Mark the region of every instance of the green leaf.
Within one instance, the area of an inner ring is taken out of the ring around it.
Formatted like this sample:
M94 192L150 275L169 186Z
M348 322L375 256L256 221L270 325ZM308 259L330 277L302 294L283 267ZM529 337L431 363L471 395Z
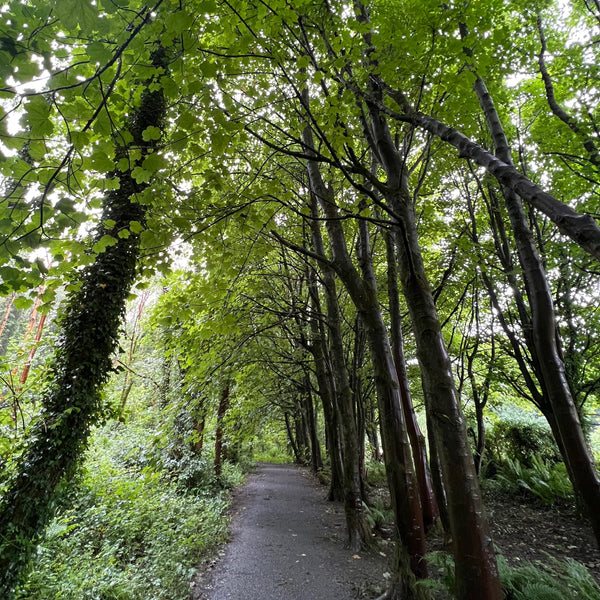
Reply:
M70 30L74 30L79 26L81 30L89 32L97 30L99 17L97 7L93 5L89 0L54 0L53 5L53 10L54 14L60 21L63 26Z
M204 76L209 78L217 76L218 70L217 66L214 62L205 61L200 64L200 70Z
M161 136L161 132L160 128L153 126L148 126L142 133L142 137L144 141L160 140Z
M140 234L144 229L143 225L140 222L136 221L131 221L129 225L129 228L133 233Z
M118 240L114 237L105 233L93 246L92 249L94 253L98 254L104 252L107 248L116 244Z
M132 170L131 174L138 184L149 182L152 177L153 173L144 169L139 165Z
M161 154L153 153L147 156L142 163L142 167L146 170L153 173L164 167L168 164L165 158L160 155Z
M112 50L106 47L103 43L99 42L93 42L87 45L86 52L88 56L92 62L97 63L103 64L107 62L112 58L113 54Z
M31 307L34 302L32 298L26 297L21 296L14 299L14 307L20 310L25 310Z
M166 19L165 23L166 25L167 33L174 37L179 35L185 30L189 28L192 24L192 19L184 12L180 10L170 14Z
M29 127L31 137L38 138L42 138L51 134L54 128L53 124L50 118L51 107L44 97L40 96L36 96L29 99L26 108L26 120Z

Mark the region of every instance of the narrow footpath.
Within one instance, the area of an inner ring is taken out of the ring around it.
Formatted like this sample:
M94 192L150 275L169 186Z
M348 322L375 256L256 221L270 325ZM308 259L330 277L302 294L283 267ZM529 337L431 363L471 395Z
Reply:
M195 584L193 600L347 600L376 597L384 590L387 561L380 553L353 553L345 547L345 525L342 505L325 501L326 489L315 482L306 472L292 465L261 464L238 493L235 498L231 540L224 548L224 555L202 579Z

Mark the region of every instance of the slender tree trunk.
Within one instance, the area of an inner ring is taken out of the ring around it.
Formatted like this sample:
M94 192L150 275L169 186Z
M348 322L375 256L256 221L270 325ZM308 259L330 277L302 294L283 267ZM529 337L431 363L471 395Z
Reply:
M419 426L411 397L404 353L400 309L400 303L397 285L398 279L394 238L394 231L385 233L388 271L388 295L390 310L390 332L392 351L400 388L401 399L409 436L419 489L424 525L426 529L430 528L439 516L439 511L432 486L427 458L425 437L422 433Z
M331 474L331 482L328 497L329 501L343 501L343 475L341 443L336 411L334 405L332 385L326 367L328 360L326 356L327 350L324 343L324 333L321 324L323 317L320 304L319 293L316 283L316 272L311 269L309 276L309 290L311 305L309 324L311 332L311 343L310 348L314 358L315 372L323 409L327 443L327 448L330 460Z
M0 571L3 575L0 584L0 598L11 598L19 576L26 566L36 541L53 514L60 482L72 475L86 445L91 426L98 421L104 410L99 391L112 370L112 354L117 346L119 329L130 288L135 276L139 247L139 236L133 232L126 238L119 237L117 232L128 229L131 222L145 223L145 208L135 198L148 184L139 184L128 170L112 174L119 180L119 188L106 194L97 239L108 233L115 237L116 243L97 256L95 262L81 273L81 288L70 296L61 320L62 340L57 349L52 365L53 379L43 398L43 412L33 426L25 448L6 487L0 502ZM129 128L135 148L141 150L141 158L131 165L131 170L140 164L149 151L156 148L156 141L145 141L142 134L149 127L161 127L165 114L165 103L161 89L150 91L150 82L146 82L140 105L132 116ZM153 53L152 62L157 69L164 70L167 64L166 52L161 48ZM128 147L117 147L117 160L128 155Z
M310 375L306 372L305 379L305 398L307 421L310 445L310 462L313 473L316 473L323 468L320 445L317 428L317 422L314 409L313 398L311 390Z
M353 396L349 381L345 360L341 323L341 317L334 271L329 265L322 265L322 273L327 310L327 322L329 330L329 346L335 381L335 396L340 412L342 431L344 490L344 504L348 529L350 547L357 552L362 546L370 542L370 529L365 515L363 499L361 495L361 477L359 459L359 443L353 405ZM311 221L313 246L318 254L324 256L324 249L319 222L314 219ZM316 211L316 197L310 210L313 215Z
M402 158L397 151L386 121L378 108L379 103L370 103L368 107L371 119L373 151L387 174L385 197L397 220L399 264L399 271L403 292L409 312L416 343L423 388L430 426L439 458L447 500L448 516L455 555L457 595L460 600L500 600L503 596L500 585L496 560L488 525L484 513L483 504L459 400L432 293L423 264L413 206L408 187L408 179ZM374 81L374 95L379 92Z
M396 117L424 130L449 143L459 151L459 158L470 159L484 168L497 179L500 184L511 190L548 217L558 228L563 233L596 259L600 259L600 228L592 216L579 213L540 188L511 165L490 153L455 129L432 117L412 110Z
M0 343L2 340L2 336L7 325L12 311L14 301L16 294L14 291L9 297L7 301L5 312L4 316L0 325ZM2 347L5 347L4 343ZM2 350L0 353L4 352Z
M292 426L291 417L289 411L284 411L284 417L288 439L288 441L292 449L294 456L296 464L302 464L301 457L296 441L295 436L294 429Z
M28 378L29 373L32 362L38 349L46 319L47 315L43 314L40 318L37 328L35 337L32 346L30 350L24 367L20 377L19 382L21 385L25 384Z
M558 104L554 91L554 86L546 65L545 56L547 48L542 22L541 16L538 12L537 25L541 47L538 58L538 62L546 94L548 105L555 116L565 123L577 136L581 141L583 146L587 152L590 161L599 172L600 170L600 150L597 146L592 136L585 126L577 121L575 117L569 114Z
M318 201L325 217L332 257L331 264L346 287L362 319L368 337L374 371L377 393L387 478L400 539L396 554L397 561L389 597L417 597L411 573L418 577L425 577L427 568L424 558L424 533L417 486L401 406L398 383L386 329L379 306L369 254L367 233L361 229L361 263L363 271L369 278L364 282L351 261L332 189L325 186L316 162L308 161L308 168L310 188ZM304 143L309 150L314 148L311 130L306 128L304 132ZM358 226L365 226L362 220Z
M217 412L217 421L215 437L214 454L214 471L216 477L220 477L222 468L224 433L224 419L229 406L230 383L227 383L221 395Z
M392 503L406 547L396 549L396 577L388 596L401 598L412 593L408 586L404 552L408 554L411 570L417 578L427 578L427 565L425 559L425 534L419 487L413 466L413 462L397 372L387 331L378 303L376 281L371 256L367 221L361 220L359 224L359 260L363 278L361 295L353 297L361 314L369 339L378 398L381 430L386 468Z

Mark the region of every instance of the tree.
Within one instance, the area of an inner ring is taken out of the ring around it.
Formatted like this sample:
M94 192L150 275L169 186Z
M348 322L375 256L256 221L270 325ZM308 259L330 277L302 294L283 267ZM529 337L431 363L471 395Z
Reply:
M148 187L148 183L135 180L134 171L156 147L156 135L148 136L148 131L160 131L165 115L165 104L162 89L152 90L152 78L144 84L139 106L132 115L128 127L130 142L117 146L116 156L127 160L129 167L113 174L120 185L108 193L104 200L101 224L94 243L104 248L81 276L79 289L72 293L62 316L62 338L53 361L54 381L42 400L43 412L34 425L26 447L14 468L0 504L0 521L3 533L0 549L0 564L4 573L1 590L9 598L17 579L27 562L36 538L41 533L51 514L62 481L72 475L86 443L91 426L102 418L103 409L99 391L112 369L112 354L116 347L118 332L126 299L135 276L139 249L139 234L133 224L140 226L144 221L144 206L137 197ZM153 51L151 63L159 76L165 72L168 60L166 51L160 46ZM139 150L139 158L129 163L129 151Z

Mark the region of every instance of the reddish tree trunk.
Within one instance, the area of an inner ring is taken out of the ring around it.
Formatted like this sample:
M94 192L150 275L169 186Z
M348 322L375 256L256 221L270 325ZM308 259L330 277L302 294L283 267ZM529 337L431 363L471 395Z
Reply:
M8 299L4 317L0 326L0 340L8 323L8 322L12 309L14 300L17 294L13 292Z
M33 344L29 352L23 371L19 380L20 384L25 384L27 380L32 362L38 348L46 318L47 314L43 314L40 318L37 329Z
M559 432L573 485L585 504L599 547L600 543L600 479L585 439L577 411L566 376L564 363L557 342L558 336L551 293L543 265L537 251L532 233L520 198L513 189L505 186L503 192L516 243L530 305L533 339L544 390L548 396ZM508 141L491 97L483 81L477 77L474 87L485 115L498 156L508 164L512 164Z
M455 555L457 595L460 600L500 600L503 596L500 585L495 555L468 440L467 433L438 316L421 255L412 199L409 192L405 163L396 148L385 118L379 111L379 101L368 104L371 120L372 149L387 174L385 197L394 215L398 234L399 272L416 342L424 394L430 425L440 462L447 501L448 516ZM373 92L380 95L373 80Z
M394 238L393 232L386 232L385 237L387 254L388 286L388 294L390 310L390 335L395 366L400 388L400 394L413 456L421 503L424 525L426 529L432 526L439 516L439 511L432 485L427 457L425 438L420 429L411 397L404 353L398 287L398 280Z
M349 381L345 360L341 323L341 317L337 294L334 268L328 265L322 265L322 273L327 310L327 323L329 331L329 349L334 373L335 397L339 410L342 429L344 501L350 548L356 551L369 542L371 533L366 518L361 490L361 476L359 458L359 443L353 405L353 396ZM319 221L313 219L311 223L313 246L319 255L325 256ZM313 197L311 214L316 215L316 198Z

